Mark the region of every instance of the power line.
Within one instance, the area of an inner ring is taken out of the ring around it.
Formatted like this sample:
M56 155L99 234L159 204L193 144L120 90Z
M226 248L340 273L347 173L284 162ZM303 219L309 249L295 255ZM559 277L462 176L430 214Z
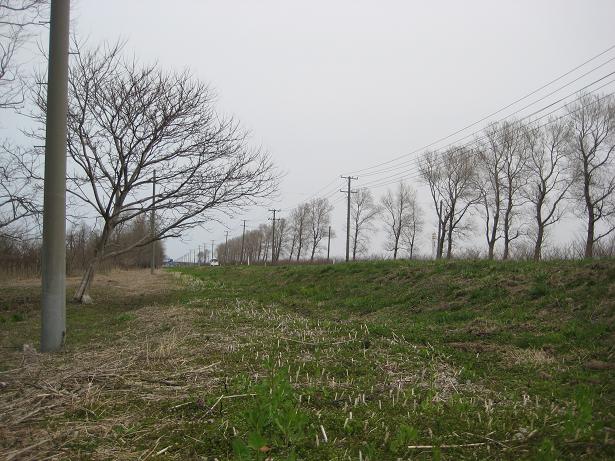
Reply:
M417 158L407 159L398 163L396 162L435 145L467 130L510 108L547 88L557 82L570 75L614 49L615 45L613 45L547 83L484 117L460 129L429 144L413 151L394 158L353 172L354 174L365 172L362 176L376 176L395 171L392 175L374 179L361 186L370 189L391 184L403 179L411 179L419 177L417 164L412 166L400 172L399 168L415 163ZM520 108L496 122L501 122L533 106L575 83L615 60L614 56L570 81ZM577 90L522 117L519 121L528 119L564 101L576 93L583 91L615 74L615 71L607 74ZM320 195L325 199L329 199L339 192L335 183L335 178L307 198L309 200ZM441 151L452 146L470 137L479 134L483 130L477 130L435 150ZM541 119L554 113L579 99L578 98L537 118L534 123ZM483 136L466 143L454 150L456 152L484 138ZM350 201L350 191L342 191L348 194L348 197L340 197L331 202L334 207L345 198ZM611 80L592 91L597 91L613 83L615 80ZM347 261L349 258L349 236L347 232ZM350 208L348 203L347 214L347 225L349 233L349 212ZM355 177L341 176L349 182ZM275 240L272 244L272 261L275 244ZM376 171L371 171L380 167L386 167ZM275 229L275 218L274 214L273 229ZM272 235L273 240L275 230L273 230ZM245 220L244 222L244 236L245 234ZM604 97L614 94L610 93Z
M614 49L615 44L605 50L535 90L475 122L447 136L441 138L423 147L412 152L361 170L356 170L356 172L368 171L375 168L393 163L397 160L401 159L425 149L464 131L507 109L541 91L556 82L562 79ZM614 57L595 67L580 76L521 108L498 121L502 121L542 101L613 61ZM416 174L419 168L415 165L405 170L383 178L375 179L362 187L370 188L378 187L394 183L410 174ZM615 73L611 72L560 99L545 106L522 118L521 120L529 118L564 100L574 94L584 90L607 78ZM400 163L394 166L390 166L380 171L366 173L361 176L371 176L397 170L402 166L415 162L414 158ZM481 132L478 130L438 149L442 150ZM322 198L330 198L335 195L336 191L332 190ZM342 198L332 201L333 206L340 204ZM610 81L604 85L600 86L597 90L609 85L613 82ZM546 115L554 114L560 108ZM326 186L320 190L326 189Z
M538 103L567 87L607 64L615 60L615 56L608 61L598 66L570 82L554 90L547 94L504 117L500 118L499 121L510 118ZM383 169L363 174L362 176L371 176L393 171L404 165L406 165L414 161L414 159L410 159ZM572 94L576 93L590 86L615 73L614 71L588 85L580 90L576 90ZM459 139L464 139L482 131L483 130L477 130ZM427 147L431 147L441 141L439 140L428 145ZM408 156L420 152L417 150L406 155ZM465 130L461 130L446 138L449 138L458 133ZM480 122L486 120L484 119L471 125L473 126Z
M564 101L571 96L585 90L591 86L615 74L615 71L598 79L582 88L571 93L562 98L543 107L517 120L522 121L530 118ZM389 176L373 180L364 185L364 187L371 187L379 182L386 181L392 178L400 178L407 177L418 172L418 165L413 166ZM471 136L481 133L482 130L467 135L436 150L436 152L444 150L455 145ZM555 109L537 118L535 122L560 110L571 103L578 101L581 97L570 101ZM459 150L486 138L483 135L460 146L455 150ZM592 91L595 92L615 82L615 80L611 80ZM497 120L498 123L507 120L505 119Z
M417 166L408 170L409 171L417 170L410 174L404 174L404 171L398 175L389 176L388 178L395 178L388 181L385 177L361 186L365 188L371 189L388 185L393 184L401 180L411 180L420 178L420 174ZM543 124L538 126L538 128L542 128L563 118L569 116L576 111L570 113L566 113L554 119L550 120ZM533 121L535 122L550 115L551 115L561 109L560 107ZM473 143L471 142L458 147L452 153L458 152L462 149L471 145ZM615 94L615 91L604 95L595 102L600 101ZM567 105L578 101L582 96L566 104ZM496 134L501 132L504 129L500 129L495 131ZM477 142L485 138L483 137L475 140L474 142ZM609 84L615 82L613 79ZM442 163L440 161L436 163Z
M417 149L409 153L404 154L384 162L381 162L372 166L354 171L353 173L357 174L362 173L363 177L367 171L389 164L430 147L440 142L448 139L494 116L541 91L556 82L562 79L614 49L615 45L611 45L610 47L594 56L570 70L559 76L547 83L507 105L476 121L458 130L427 145Z

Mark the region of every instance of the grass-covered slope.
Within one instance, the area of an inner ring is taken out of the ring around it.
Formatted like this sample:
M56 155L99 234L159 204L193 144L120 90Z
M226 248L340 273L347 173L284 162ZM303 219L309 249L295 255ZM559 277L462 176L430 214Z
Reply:
M0 458L41 459L52 456L69 459L367 460L427 459L615 459L615 262L409 262L401 261L312 266L177 268L180 276L121 273L98 278L94 306L68 306L68 345L62 354L44 355L22 346L25 341L35 346L38 333L38 286L0 284L0 344Z
M615 261L500 262L475 261L429 262L388 261L322 266L226 267L186 271L201 279L208 297L226 303L251 300L326 326L318 343L339 342L344 335L328 333L332 329L360 338L363 345L337 346L328 369L351 381L348 393L370 395L373 402L386 398L387 392L402 392L400 400L414 402L399 406L399 400L371 417L377 421L389 421L375 436L368 431L336 434L358 450L362 445L376 452L375 459L394 459L398 455L431 457L434 453L416 448L404 450L397 445L459 445L496 440L476 447L447 448L449 459L491 457L496 450L495 458L607 458L615 455L612 445L615 401ZM337 426L345 421L330 401L317 408L321 421L328 413ZM309 387L316 393L324 392L329 400L340 395L322 381ZM313 374L322 370L310 360L300 366L313 366ZM403 442L390 442L397 435Z
M284 266L220 267L184 271L204 280L208 297L226 299L243 298L280 306L311 317L366 320L374 325L373 334L404 334L417 344L469 341L481 345L502 343L522 347L548 348L563 352L582 347L589 358L597 358L614 345L615 309L615 261L495 262L477 261L429 262L385 261L321 266Z

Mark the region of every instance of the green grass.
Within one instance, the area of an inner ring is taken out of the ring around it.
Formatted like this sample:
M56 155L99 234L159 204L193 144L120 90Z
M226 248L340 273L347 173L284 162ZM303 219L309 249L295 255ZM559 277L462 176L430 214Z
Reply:
M615 261L492 262L484 261L423 262L392 261L320 266L229 267L178 269L182 282L164 294L125 297L105 289L106 300L84 308L70 305L68 356L50 359L49 368L59 370L76 357L93 364L104 356L114 368L89 384L97 398L75 402L29 423L28 428L55 432L69 424L86 425L86 431L72 436L64 443L66 457L89 459L119 456L178 459L304 460L489 459L610 459L614 458ZM4 346L17 352L19 343L38 334L35 311L13 301L23 295L0 289L0 299L5 300L0 325ZM13 368L21 357L15 352L0 367ZM85 384L76 383L68 390L80 396Z

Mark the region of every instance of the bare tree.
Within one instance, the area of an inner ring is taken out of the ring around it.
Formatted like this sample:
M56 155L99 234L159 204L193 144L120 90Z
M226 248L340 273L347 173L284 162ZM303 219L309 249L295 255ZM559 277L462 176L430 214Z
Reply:
M18 53L30 36L34 28L40 27L47 15L49 0L0 0L0 109L15 108L21 105L24 100L24 77L18 57Z
M615 99L611 96L588 94L582 96L576 103L569 105L567 109L571 119L572 132L570 146L572 167L575 173L575 186L574 190L576 199L583 204L586 215L586 233L584 257L593 258L595 244L613 232L615 227Z
M333 208L327 198L314 198L309 203L309 213L308 218L310 233L311 253L310 260L313 261L321 241L327 233L331 219L330 215Z
M375 230L373 224L375 219L377 218L381 211L380 207L375 202L372 194L369 189L364 188L359 190L351 196L351 235L352 259L356 260L357 253L361 254L366 252L368 248L366 243L369 234Z
M548 227L560 221L565 212L565 201L572 182L567 162L569 157L570 135L570 124L561 120L551 119L545 127L533 126L526 127L525 134L528 147L528 158L526 171L528 179L523 191L524 196L531 207L534 219L534 239L533 260L541 259L543 244Z
M480 200L480 207L485 223L485 235L488 246L488 259L493 260L496 242L501 238L501 225L500 221L504 199L504 177L505 153L499 140L497 124L492 124L485 129L484 141L479 143L477 153L478 161L476 179L476 187Z
M296 247L296 261L300 259L302 250L306 244L309 234L308 224L309 218L310 208L308 204L302 203L292 210L290 219L291 235L291 247L289 256L289 260L292 259Z
M402 236L411 223L411 215L416 203L416 192L408 185L401 181L395 191L388 190L381 200L383 219L387 236L386 249L393 252L393 259L397 259L398 253L402 243Z
M274 247L274 252L275 256L274 261L278 261L281 254L283 254L287 246L288 237L289 231L289 227L286 218L276 218L276 227Z
M156 65L142 66L134 61L122 59L119 45L87 51L80 50L69 74L68 194L74 202L91 211L100 223L101 229L94 256L75 294L75 299L83 301L98 263L102 260L164 238L181 235L185 231L210 221L222 213L231 214L244 206L251 205L271 195L277 187L275 171L268 154L246 148L246 137L234 120L222 120L215 111L211 91L188 73L166 73ZM107 244L117 227L142 215L155 213L156 227L154 235L146 235L127 247L107 252ZM152 177L155 169L157 180L155 206L151 202ZM37 100L43 115L45 98L41 91Z
M426 151L418 159L419 172L423 181L428 185L437 218L438 228L436 244L436 259L442 259L448 219L444 210L444 190L443 186L444 174L438 153L430 151Z
M418 237L424 228L424 222L422 209L415 198L411 203L408 219L408 224L402 231L402 238L401 236L402 244L408 253L409 258L413 259L415 255L415 249Z
M473 151L466 147L452 147L441 153L426 152L419 159L419 171L423 180L429 187L439 223L437 254L437 259L443 256L445 242L447 246L446 254L447 260L452 257L453 240L455 235L463 235L467 230L465 219L471 207L479 202L479 198L475 191L475 172Z
M258 260L260 261L267 262L270 252L273 254L271 250L272 238L272 226L268 224L260 224L258 228L260 233L259 250L259 256Z
M522 197L522 192L526 182L527 147L525 141L523 126L517 121L504 121L499 128L499 142L503 153L504 191L504 205L502 222L504 247L502 259L509 259L511 243L522 235L520 226L514 224L514 220L520 207L524 204Z

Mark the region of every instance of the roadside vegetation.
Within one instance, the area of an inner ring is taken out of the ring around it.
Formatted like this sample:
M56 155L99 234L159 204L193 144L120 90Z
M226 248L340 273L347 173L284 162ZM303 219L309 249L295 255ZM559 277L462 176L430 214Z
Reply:
M615 358L615 264L614 260L539 262L446 261L428 262L395 261L328 265L224 267L179 269L154 276L137 271L99 277L95 305L68 305L68 345L62 354L44 355L35 353L38 330L38 288L33 282L0 286L0 339L3 352L0 361L0 454L6 459L39 459L56 454L72 459L208 459L271 460L522 459L612 459L615 455Z

